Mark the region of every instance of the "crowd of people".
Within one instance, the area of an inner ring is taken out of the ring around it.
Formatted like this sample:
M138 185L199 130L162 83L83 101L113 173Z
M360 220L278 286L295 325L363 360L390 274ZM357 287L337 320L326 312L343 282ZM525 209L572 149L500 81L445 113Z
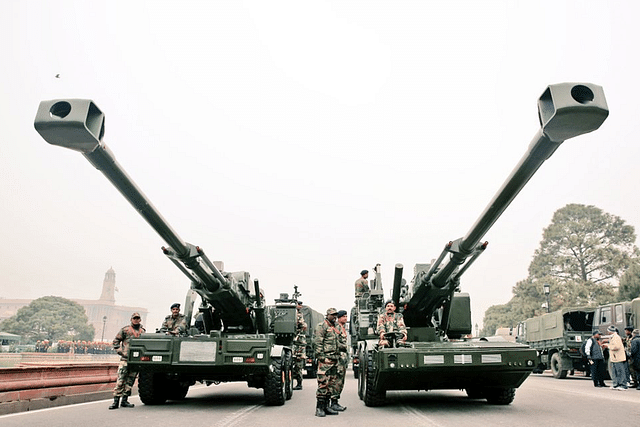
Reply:
M599 330L594 330L592 337L584 344L584 352L591 369L591 376L595 387L607 387L604 381L605 371L605 364L604 351L608 349L612 370L611 374L612 383L611 390L626 390L630 387L640 390L639 374L640 370L640 330L629 326L625 328L625 335L624 340L619 334L617 329L613 324L607 328L608 336L603 338Z
M56 341L42 340L38 340L35 345L35 352L40 353L64 353L87 354L113 354L115 353L110 343L95 341L66 341L62 340Z

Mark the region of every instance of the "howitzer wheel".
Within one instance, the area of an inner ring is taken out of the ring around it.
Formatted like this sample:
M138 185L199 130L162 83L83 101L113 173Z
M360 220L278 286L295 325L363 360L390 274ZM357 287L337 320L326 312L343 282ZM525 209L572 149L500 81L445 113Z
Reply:
M284 361L285 383L285 400L290 400L293 395L293 380L292 373L293 369L292 360L292 354L288 351L285 355Z
M359 359L360 367L357 378L358 380L358 395L361 401L363 400L366 387L366 369L362 369L367 365L367 360L366 355L363 351L359 351Z
M375 374L373 366L373 358L369 356L367 359L367 364L365 387L363 399L366 406L371 407L375 407L383 405L385 403L386 395L386 390L382 389L376 389L374 382L375 378Z
M139 397L145 405L157 405L165 403L168 397L168 385L165 374L142 371L139 375L138 384Z
M188 383L181 382L176 380L167 380L167 400L183 400L185 399L190 387Z
M271 364L269 372L266 377L264 387L264 393L266 404L272 406L280 406L284 404L286 399L286 390L285 371L283 368L284 359L282 360L278 358L273 358Z
M513 402L515 395L515 388L499 388L495 389L485 389L484 394L489 404L503 405L507 405Z
M566 378L568 371L562 369L562 360L560 354L556 352L552 356L550 361L550 365L553 376L558 379L562 379Z

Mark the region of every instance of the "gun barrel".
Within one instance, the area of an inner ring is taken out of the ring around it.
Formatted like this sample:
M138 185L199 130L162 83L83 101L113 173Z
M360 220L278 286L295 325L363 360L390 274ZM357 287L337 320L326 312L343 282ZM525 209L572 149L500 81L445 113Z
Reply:
M472 254L483 237L540 167L565 140L598 129L607 117L609 112L602 87L586 83L564 83L549 86L538 100L538 110L541 127L530 144L527 151L480 216L459 243L449 262L433 277L432 283L438 287L444 287L448 279L459 265L463 263L468 256Z
M202 281L210 292L214 292L219 288L224 277L214 266L210 273L199 262L188 262L199 256L197 248L187 243L180 237L116 160L114 155L102 140L104 133L104 113L90 100L71 99L61 100L41 101L34 125L37 131L48 143L81 152L95 168L99 169L148 223L173 250L178 258Z

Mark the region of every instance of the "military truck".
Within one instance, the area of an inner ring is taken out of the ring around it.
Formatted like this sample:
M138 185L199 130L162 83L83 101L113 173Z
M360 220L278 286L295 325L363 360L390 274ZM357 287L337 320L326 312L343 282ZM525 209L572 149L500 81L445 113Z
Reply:
M533 372L538 373L550 369L555 378L564 379L570 371L572 375L576 371L589 372L590 368L580 351L582 344L592 336L595 308L566 308L525 320L518 325L517 336L517 342L526 344L537 350L541 362Z
M636 298L631 301L617 302L599 306L595 309L594 328L599 330L604 335L608 335L607 326L614 325L622 336L625 335L623 331L625 327L630 326L636 328L640 328L640 298Z
M414 275L405 297L401 297L402 283L402 265L396 267L392 295L408 329L408 339L404 344L395 332L384 337L391 345L383 347L364 325L361 316L368 315L367 322L374 319L366 312L373 307L367 302L356 300L353 322L360 321L357 333L357 352L359 365L358 394L366 406L384 405L387 390L414 390L465 389L469 398L483 398L492 404L510 404L515 396L515 390L525 381L537 364L537 352L527 345L494 340L468 338L472 330L469 294L460 292L460 278L486 249L488 243L480 241L537 170L565 140L598 129L609 114L602 88L592 84L564 83L549 86L538 100L538 114L541 126L523 157L483 212L464 237L446 243L438 258L431 263L415 265Z
M267 405L281 405L292 396L292 353L291 346L296 327L296 303L286 298L281 298L271 307L265 307L257 279L253 283L247 271L225 272L223 263L211 261L202 248L184 241L173 229L118 163L103 139L105 131L105 115L93 101L80 99L41 101L35 121L35 129L49 143L81 152L90 163L102 172L166 243L161 250L187 278L191 284L185 303L185 314L189 328L187 336L176 336L163 333L148 333L132 340L127 358L130 369L139 371L139 395L144 404L161 404L168 400L178 400L185 397L190 386L197 381L208 385L231 381L246 381L248 386L263 389ZM199 295L200 302L198 309L198 328L191 324L195 301Z

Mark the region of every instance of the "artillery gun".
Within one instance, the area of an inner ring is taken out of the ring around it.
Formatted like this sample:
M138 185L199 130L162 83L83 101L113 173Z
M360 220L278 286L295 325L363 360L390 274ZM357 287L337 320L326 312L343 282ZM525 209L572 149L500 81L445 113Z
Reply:
M488 243L480 241L538 169L565 140L598 129L609 114L602 87L591 84L564 83L549 86L538 100L538 109L541 126L525 154L482 213L464 237L447 243L438 258L430 264L417 264L409 288L402 286L402 265L396 265L392 297L403 316L408 332L407 342L385 347L379 345L377 335L370 333L375 324L371 311L378 306L371 303L371 294L356 299L356 305L352 314L352 324L360 326L355 330L358 386L358 394L367 406L378 406L384 403L387 390L411 390L464 389L470 398L483 398L492 404L510 404L515 396L515 389L521 385L537 365L536 350L522 344L470 337L472 330L469 294L460 292L460 278L485 250Z
M263 388L266 404L281 405L293 395L291 377L292 359L291 344L296 330L296 304L285 295L272 307L266 307L257 280L252 282L248 271L226 272L221 262L211 262L201 247L185 242L173 229L118 163L113 154L103 141L105 116L92 100L68 99L41 102L35 121L35 128L48 143L81 152L93 166L102 172L168 245L162 247L163 254L192 282L186 298L185 318L190 326L195 299L200 296L201 303L198 308L198 327L189 327L188 336L175 336L162 333L146 334L132 340L128 355L130 369L139 371L139 395L144 404L160 404L168 400L178 400L185 397L190 386L197 381L209 384L231 381L246 381L250 387Z

